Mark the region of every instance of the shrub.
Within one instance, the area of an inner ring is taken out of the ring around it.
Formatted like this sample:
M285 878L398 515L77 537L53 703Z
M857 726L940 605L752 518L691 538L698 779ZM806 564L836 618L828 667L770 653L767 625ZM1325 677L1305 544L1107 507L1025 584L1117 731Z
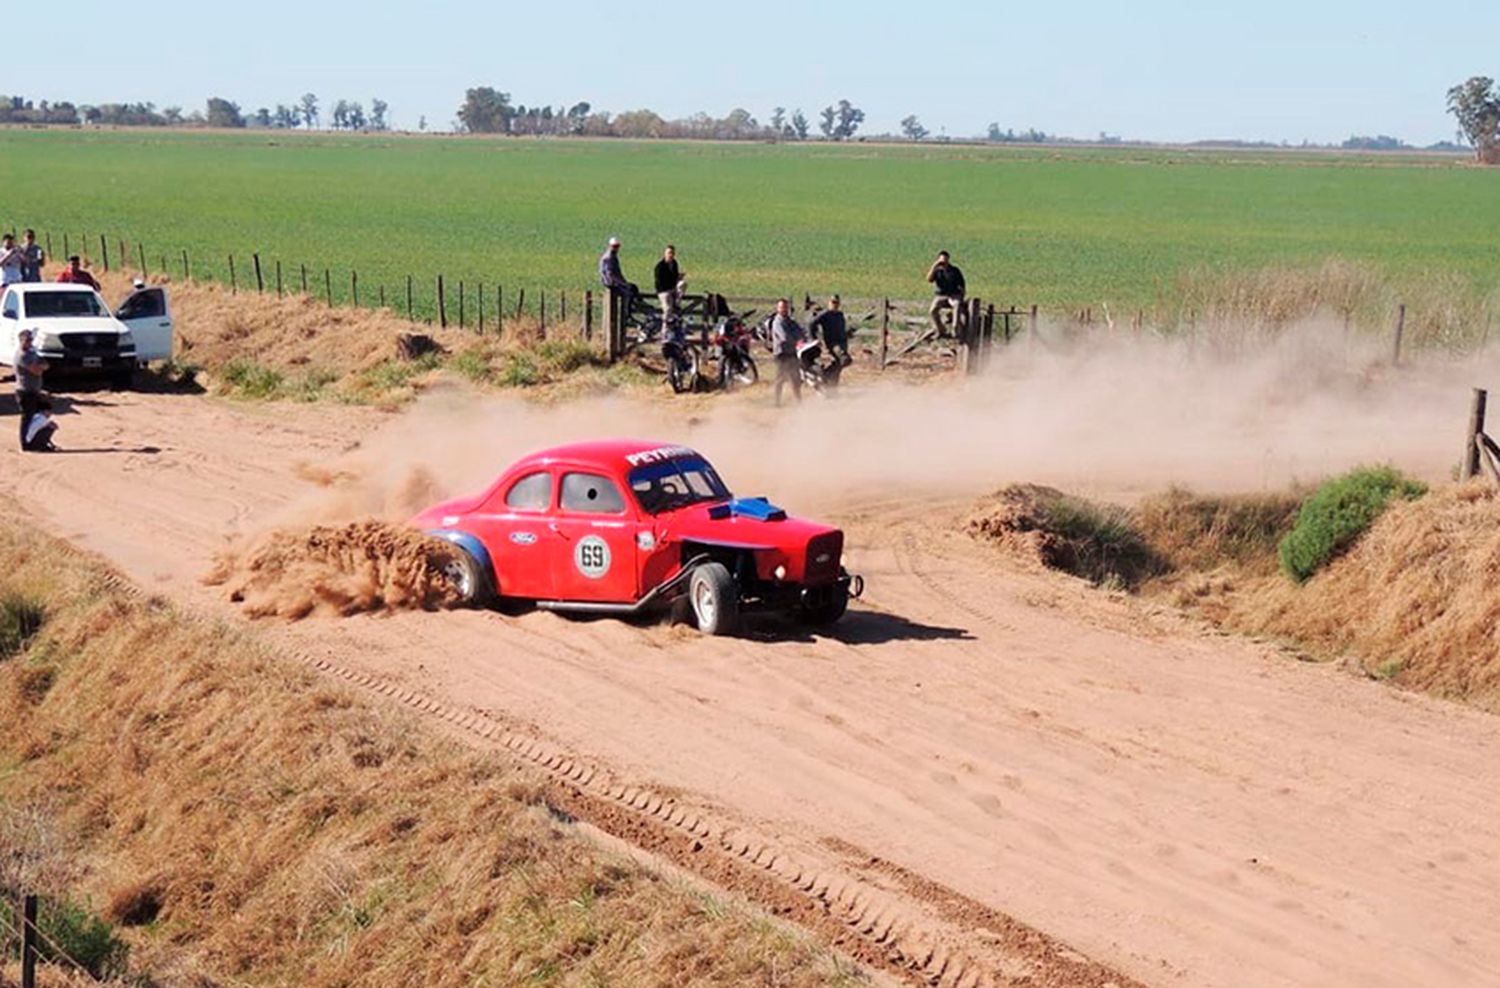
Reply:
M281 389L284 381L282 374L273 369L249 360L237 358L226 364L223 371L224 380L233 389L245 397L266 399L275 397Z
M477 383L483 383L489 380L492 372L489 359L487 355L476 350L468 350L455 355L449 362L449 369Z
M500 384L509 387L526 387L537 383L541 377L535 362L530 354L523 352L516 352L508 355L506 364L497 379Z
M1393 498L1411 500L1426 493L1426 486L1403 475L1390 466L1360 468L1324 483L1302 505L1296 524L1279 545L1278 553L1283 571L1296 582L1303 582L1345 550L1376 520Z
M0 595L0 660L10 658L19 653L40 629L44 618L44 608L40 601L20 593L11 591Z
M65 901L58 903L42 900L37 926L42 935L41 955L50 962L62 961L59 953L79 964L95 978L100 980L122 977L127 973L129 946L115 936L112 927L102 919L77 904Z
M544 370L552 374L566 374L597 362L599 357L590 344L576 339L547 340L538 344L535 349L538 362Z
M1063 540L1071 552L1072 560L1067 569L1097 584L1130 588L1161 568L1159 560L1134 528L1129 511L1118 506L1096 503L1066 494L1044 502L1043 511L1048 529Z

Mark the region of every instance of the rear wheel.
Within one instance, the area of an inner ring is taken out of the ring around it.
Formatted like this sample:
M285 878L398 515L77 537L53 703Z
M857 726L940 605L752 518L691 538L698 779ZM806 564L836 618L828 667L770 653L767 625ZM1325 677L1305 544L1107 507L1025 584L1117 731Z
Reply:
M478 561L466 551L454 545L452 557L443 565L442 572L456 589L461 605L469 607L479 607L489 602L490 594L489 583Z
M807 623L820 626L833 624L843 616L847 609L850 598L849 590L847 584L839 583L829 589L828 595L811 604L802 606L800 616Z
M668 377L674 393L685 393L695 390L698 379L698 366L696 353L691 347L684 347L668 359Z
M698 628L704 633L710 635L729 635L737 628L739 616L739 603L737 591L733 578L726 567L722 563L711 562L695 568L689 584L689 597Z
M110 377L110 381L112 389L117 390L130 390L134 383L135 373L133 369L126 369L113 372Z
M748 353L736 358L736 363L728 377L729 387L749 387L758 382L758 370L753 358Z

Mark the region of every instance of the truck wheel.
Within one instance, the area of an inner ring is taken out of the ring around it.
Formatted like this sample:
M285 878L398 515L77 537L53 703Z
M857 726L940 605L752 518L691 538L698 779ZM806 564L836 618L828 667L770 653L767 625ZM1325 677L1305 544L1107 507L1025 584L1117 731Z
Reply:
M841 618L846 612L850 597L847 584L839 584L831 588L829 597L815 604L803 607L800 614L804 621L813 625L824 626L832 624Z
M458 592L461 605L468 607L479 607L488 603L491 595L488 581L477 560L465 550L454 545L453 555L443 566L442 571Z
M133 386L135 374L133 369L118 371L112 373L110 381L113 390L131 390Z
M696 567L689 583L689 596L698 627L704 633L710 635L726 635L732 633L738 624L739 602L735 583L727 568L722 563L712 562Z

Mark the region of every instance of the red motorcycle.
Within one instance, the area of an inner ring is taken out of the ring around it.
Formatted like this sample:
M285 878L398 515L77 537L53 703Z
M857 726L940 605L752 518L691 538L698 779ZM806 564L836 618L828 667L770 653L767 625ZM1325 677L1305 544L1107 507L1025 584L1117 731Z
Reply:
M739 318L732 316L719 320L710 337L710 352L718 361L718 388L725 390L732 390L737 387L754 385L758 380L758 370L751 352L751 343L754 337L753 331Z

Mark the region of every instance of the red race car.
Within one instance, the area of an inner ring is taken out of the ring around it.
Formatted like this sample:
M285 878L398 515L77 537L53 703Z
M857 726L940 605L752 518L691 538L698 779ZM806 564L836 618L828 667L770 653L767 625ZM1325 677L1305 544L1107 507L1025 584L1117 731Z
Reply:
M842 566L843 533L839 529L792 518L763 498L734 498L707 459L687 447L631 440L606 440L555 447L519 460L482 493L433 505L410 522L461 549L449 572L467 603L481 605L500 597L534 602L541 609L624 616L671 605L685 595L700 629L709 634L731 633L744 609L787 611L815 625L835 622L863 589L862 578L849 575Z

